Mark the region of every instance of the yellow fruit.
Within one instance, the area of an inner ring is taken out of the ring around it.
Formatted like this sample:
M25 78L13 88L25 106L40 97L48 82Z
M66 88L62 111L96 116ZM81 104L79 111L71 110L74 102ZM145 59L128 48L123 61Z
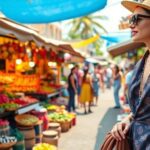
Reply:
M33 150L56 150L56 147L52 145L44 143L40 143L42 144L39 144L35 146L34 146Z

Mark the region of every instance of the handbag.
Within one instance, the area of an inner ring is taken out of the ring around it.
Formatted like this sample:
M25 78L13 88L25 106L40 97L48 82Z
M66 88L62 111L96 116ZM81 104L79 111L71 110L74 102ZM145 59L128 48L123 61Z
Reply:
M126 138L120 141L117 141L112 135L111 133L108 133L106 136L104 141L100 149L101 150L131 150L129 144L127 137L124 137Z

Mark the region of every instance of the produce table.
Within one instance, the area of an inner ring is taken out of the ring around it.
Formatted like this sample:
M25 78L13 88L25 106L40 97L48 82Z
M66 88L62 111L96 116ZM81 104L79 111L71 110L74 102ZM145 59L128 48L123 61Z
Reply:
M31 92L26 92L25 94L26 96L30 96L36 98L41 101L46 101L53 97L58 96L61 94L62 90L62 87L60 90L59 88L56 92L52 93L39 93L33 92L35 93Z
M0 115L0 119L3 118L7 118L7 119L10 123L12 127L14 126L15 128L16 124L14 118L14 116L18 114L22 114L28 112L32 110L38 106L39 106L39 102L34 102L36 103L32 103L30 104L17 109L18 110L11 111L7 111L1 114Z

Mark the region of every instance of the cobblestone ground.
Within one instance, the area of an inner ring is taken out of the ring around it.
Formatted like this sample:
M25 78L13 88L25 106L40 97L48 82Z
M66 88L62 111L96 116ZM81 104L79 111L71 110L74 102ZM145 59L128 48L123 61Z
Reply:
M100 144L102 144L104 137L106 134L112 127L115 123L116 122L117 114L120 113L121 110L113 109L114 103L113 98L113 94L112 90L105 90L105 92L104 93L100 93L98 106L93 106L92 109L93 113L89 114L83 115L83 108L77 109L78 114L77 117L77 125L71 128L69 132L65 133L62 133L60 139L59 138L59 143L58 150L99 150Z

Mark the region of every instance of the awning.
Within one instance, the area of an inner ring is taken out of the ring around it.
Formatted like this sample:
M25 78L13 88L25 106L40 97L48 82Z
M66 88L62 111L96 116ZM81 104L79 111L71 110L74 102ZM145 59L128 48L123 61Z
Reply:
M85 58L82 55L74 50L71 45L64 42L49 39L42 36L35 30L30 28L29 27L18 23L11 20L7 18L2 14L0 14L0 35L12 35L16 37L19 40L24 42L32 40L39 46L44 46L48 49L53 47L55 50L59 50L64 52L69 53L78 57Z
M75 51L72 47L71 45L67 44L62 44L58 45L58 50L61 51L71 54L72 56L81 57L79 58L85 59L80 53Z
M116 57L117 56L125 53L128 52L132 51L145 45L143 44L145 43L140 43L134 42L130 40L130 41L123 42L118 44L114 46L109 47L108 50L108 51L112 57Z
M108 65L108 61L105 61L107 60L101 57L95 56L91 57L90 57L85 60L87 62L95 64L99 64L103 66Z
M46 44L46 42L43 37L40 36L37 31L26 26L13 21L7 18L2 14L0 14L0 34L3 35L14 35L15 37L21 41L25 42L26 41L34 40L35 41L37 45L41 46L45 44L44 43Z

